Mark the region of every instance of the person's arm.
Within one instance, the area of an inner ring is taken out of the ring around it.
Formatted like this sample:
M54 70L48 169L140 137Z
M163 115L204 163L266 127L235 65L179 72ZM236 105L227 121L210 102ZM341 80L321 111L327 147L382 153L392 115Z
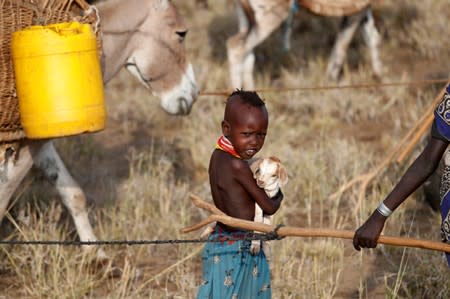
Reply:
M283 194L280 190L273 198L269 198L263 189L258 186L257 185L249 166L247 162L240 160L234 160L232 165L235 179L241 184L246 191L255 201L261 208L265 214L272 215L277 211L280 206L281 202L283 198Z
M383 203L389 210L393 211L413 193L436 169L449 143L450 142L432 137L427 145L422 152L408 169L389 195L384 199ZM356 250L360 250L361 247L366 248L372 248L376 247L378 239L384 226L387 217L382 215L378 210L375 210L363 225L356 230L353 240L353 245Z

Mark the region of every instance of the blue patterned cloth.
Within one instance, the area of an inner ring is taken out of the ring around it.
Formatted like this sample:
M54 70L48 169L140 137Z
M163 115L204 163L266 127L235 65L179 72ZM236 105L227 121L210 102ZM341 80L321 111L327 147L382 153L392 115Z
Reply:
M442 177L440 194L441 200L440 208L441 212L442 221L441 226L441 236L443 242L450 243L450 182L450 165L445 165L444 171L444 175ZM443 137L448 141L450 141L450 83L446 89L444 96L441 102L436 109L434 114L435 114L434 126L435 126L438 132L437 133ZM446 252L447 261L450 268L450 254ZM447 151L446 155L450 154Z
M446 87L446 91L442 100L436 109L434 113L435 117L435 124L439 134L446 138L446 139L450 141L450 84Z
M246 231L238 231L228 232L217 225L214 231L209 238L209 242L205 246L202 255L203 279L197 295L197 299L266 299L271 298L270 273L269 266L263 251L261 250L258 255L251 255L250 250L251 240L243 240L246 235Z

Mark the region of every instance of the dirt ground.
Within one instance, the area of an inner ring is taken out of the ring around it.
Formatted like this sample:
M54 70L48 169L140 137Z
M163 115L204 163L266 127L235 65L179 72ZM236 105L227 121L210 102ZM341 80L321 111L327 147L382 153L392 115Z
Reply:
M133 119L133 113L129 114L125 120L123 114L116 111L119 100L108 100L114 98L113 93L121 89L123 80L132 80L131 88L139 89L145 92L143 87L126 73L122 73L106 87L108 113L107 127L104 131L86 136L79 136L71 138L71 148L79 148L79 152L95 148L95 164L90 163L91 157L80 155L80 159L74 159L78 153L65 154L63 158L67 161L73 174L85 191L92 204L99 206L107 204L100 199L114 200L118 193L112 186L118 186L129 176L130 168L129 152L133 150L137 150L161 146L169 141L173 142L183 124L178 118L157 112L160 124L167 124L156 127L148 127L148 123L144 123ZM406 73L412 78L419 80L448 77L450 68L450 57L441 60L417 58L417 53L413 50L405 48L389 49L389 54L382 46L382 59L389 71L389 78L401 78ZM349 254L344 263L347 265L340 277L339 288L334 298L359 298L358 291L360 286L353 283L363 276L368 277L369 284L367 298L386 298L384 284L377 280L384 269L383 263L387 262L383 255L372 255L367 261L367 267L362 271L357 266L353 255ZM338 124L330 134L334 136L352 136L358 141L378 146L384 132L389 130L392 120L380 121L376 123L365 121ZM193 153L174 144L171 151L172 159L176 164L174 168L180 179L188 177L192 179L194 185L202 185L207 179L207 175L204 169L193 162ZM167 261L157 258L153 260L141 261L140 266L142 270L149 268L156 273L165 266ZM425 204L419 204L419 210L418 215L422 215L426 219L427 214L434 212ZM191 28L191 33L201 30L214 31L214 22L210 22L210 28ZM308 142L313 140L312 136L303 136L302 142L304 146L308 146ZM223 52L218 50L211 53L223 60ZM346 245L345 250L354 253L350 242ZM302 220L293 220L291 225L302 225ZM104 178L107 174L108 182L99 183L98 178ZM266 59L263 48L258 59ZM66 147L65 141L58 141L60 147ZM37 188L48 189L46 183ZM200 96L198 101L206 101L205 97ZM2 282L7 283L7 276L3 276ZM49 191L54 193L53 197L57 197L56 191ZM194 62L200 63L198 56ZM383 34L390 34L386 30ZM425 224L424 229L430 227ZM207 11L200 12L206 15ZM154 107L158 109L156 103Z

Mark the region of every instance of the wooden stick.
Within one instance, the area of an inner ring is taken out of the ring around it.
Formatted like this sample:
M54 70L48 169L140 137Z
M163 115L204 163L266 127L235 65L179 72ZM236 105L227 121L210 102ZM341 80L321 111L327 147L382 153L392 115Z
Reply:
M193 194L189 194L189 196L194 204L196 206L203 209L208 211L214 214L221 215L227 215L216 207L216 206L209 203L203 200L199 197Z
M195 230L194 227L200 228L202 226L217 221L225 224L229 226L251 231L259 231L265 233L269 233L274 231L275 227L270 225L234 218L226 215L222 213L222 215L212 215L202 221L202 225L196 224L181 230L181 232L186 233ZM325 237L349 239L352 240L354 235L354 231L346 230L311 228L287 227L281 227L277 230L277 234L281 237L291 236L298 237ZM450 244L432 241L409 238L386 236L379 236L378 243L389 245L411 247L448 252L450 252ZM196 206L209 211L214 210L215 207L192 194L191 198Z
M414 147L416 145L432 123L434 118L434 111L436 106L442 99L446 91L446 87L444 87L435 98L430 106L425 113L421 118L423 124L418 128L417 132L412 140L406 147L399 155L397 159L397 163L402 163L404 159L407 157ZM446 86L450 83L449 81Z
M432 123L434 119L434 115L432 114L428 114L428 116L425 120L423 124L414 135L410 142L403 150L398 156L396 160L397 163L402 163L407 156L411 153L413 149L422 138L425 133L429 131L428 130L432 124Z

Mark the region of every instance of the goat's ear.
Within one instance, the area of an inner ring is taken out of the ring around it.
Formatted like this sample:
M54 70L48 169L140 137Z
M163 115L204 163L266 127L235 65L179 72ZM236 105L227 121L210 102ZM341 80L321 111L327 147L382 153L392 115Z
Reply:
M275 162L280 163L281 163L281 161L278 157L274 156L270 156L269 159Z
M288 180L287 170L286 169L282 164L278 164L279 183L280 187L281 187L287 184Z
M250 160L249 163L250 168L253 174L255 174L256 171L259 167L263 160L262 158L257 158Z

